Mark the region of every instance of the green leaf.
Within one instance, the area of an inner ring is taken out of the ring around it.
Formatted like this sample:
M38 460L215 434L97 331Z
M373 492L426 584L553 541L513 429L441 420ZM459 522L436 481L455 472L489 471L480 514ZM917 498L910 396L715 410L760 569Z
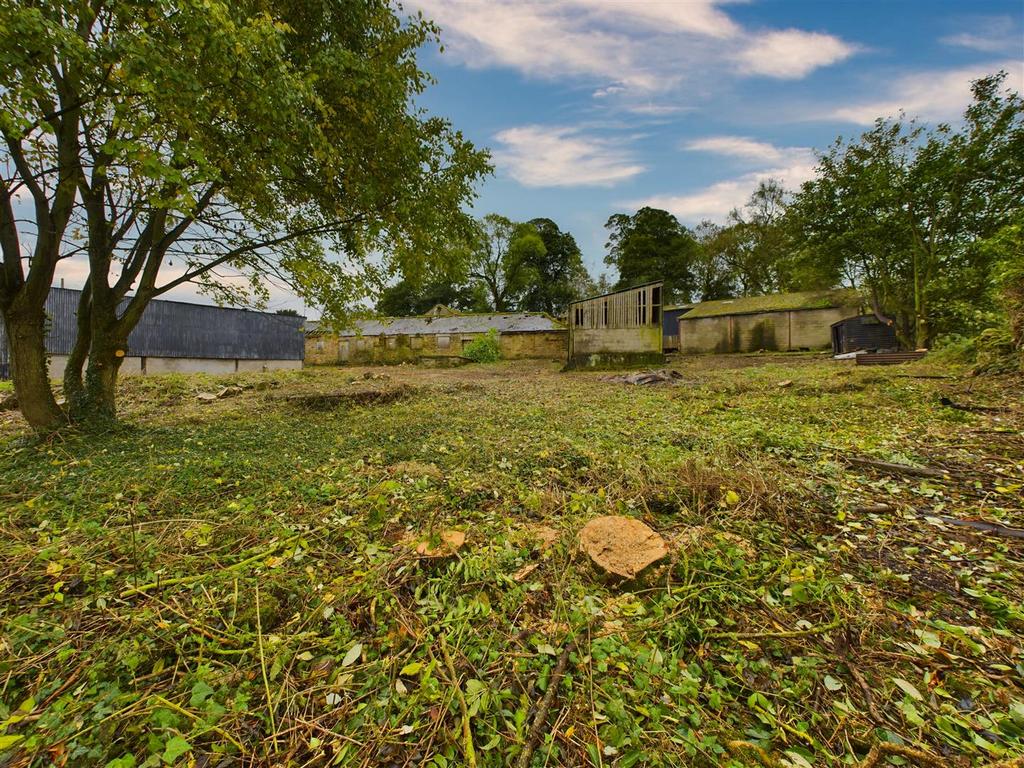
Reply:
M830 691L840 691L843 687L843 683L839 680L829 675L826 675L823 682L825 687Z
M24 738L22 735L0 735L0 751L8 749L12 747Z
M402 676L416 676L422 669L424 665L420 662L413 662L406 665L401 669L399 674Z
M169 765L173 764L183 755L192 749L191 744L181 736L175 735L166 742L164 752L161 758L163 762Z
M919 692L917 688L909 682L901 678L892 678L893 682L908 695L919 701L923 701L924 699L923 695Z
M133 755L123 755L123 756L110 760L105 764L104 768L134 768L137 764Z
M205 700L214 693L213 688L203 681L198 681L193 686L191 690L190 705L194 707L198 707L202 705Z
M342 662L342 668L351 666L357 662L362 654L363 648L362 643L355 643L346 654Z

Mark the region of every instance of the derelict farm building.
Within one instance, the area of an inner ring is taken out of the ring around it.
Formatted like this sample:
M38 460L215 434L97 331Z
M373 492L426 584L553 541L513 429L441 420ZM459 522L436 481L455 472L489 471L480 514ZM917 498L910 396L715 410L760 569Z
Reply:
M854 289L837 289L718 300L698 303L678 319L679 351L683 353L710 353L755 352L760 350L789 351L827 349L832 345L832 325L851 316L859 315L862 303L859 292Z
M589 368L652 364L664 362L662 314L663 283L658 281L570 303L568 310L569 331L567 368Z
M306 347L306 361L310 364L394 364L424 360L440 360L461 358L465 347L475 339L485 336L492 328L497 332L501 356L506 359L560 359L564 356L566 331L563 325L547 314L527 312L487 313L461 313L439 305L426 315L405 317L390 317L357 321L350 327L337 332L316 328L307 332Z
M248 310L157 299L148 304L135 328L131 331L120 370L122 375L182 372L228 373L303 367L305 318ZM77 336L77 313L81 295L81 290L52 287L45 305L50 324L45 341L51 377L60 378ZM9 373L8 351L3 325L0 323L0 377Z

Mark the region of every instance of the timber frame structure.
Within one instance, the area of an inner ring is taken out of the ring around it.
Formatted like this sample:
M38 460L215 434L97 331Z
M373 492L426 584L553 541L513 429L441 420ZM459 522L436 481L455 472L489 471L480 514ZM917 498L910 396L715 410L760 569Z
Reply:
M573 302L568 307L568 342L567 369L590 368L615 368L664 363L662 325L663 281L654 281L621 290Z

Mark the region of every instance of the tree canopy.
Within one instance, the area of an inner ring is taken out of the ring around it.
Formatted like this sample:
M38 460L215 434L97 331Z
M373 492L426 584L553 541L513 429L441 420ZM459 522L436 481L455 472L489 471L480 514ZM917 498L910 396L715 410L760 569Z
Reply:
M878 315L893 319L905 341L927 347L942 333L978 330L979 312L991 306L992 258L980 244L1000 231L1024 205L1024 109L1020 95L1004 89L1005 72L974 82L972 100L959 127L943 124L931 129L913 120L878 120L873 128L854 141L838 140L793 201L795 234L805 245L805 259L811 259L865 287Z
M88 278L79 313L78 339L64 379L71 411L114 413L113 387L130 331L151 299L187 281L222 300L238 302L266 297L265 276L276 276L336 316L387 272L445 258L444 242L471 235L472 223L461 208L473 195L473 184L489 170L488 160L444 120L424 113L414 102L431 81L415 59L419 48L438 37L436 28L421 16L402 18L386 0L233 3L184 0L139 3L122 0L110 3L7 3L0 7L0 130L4 138L0 187L0 241L4 258L0 279L0 305L12 347L15 386L26 417L40 428L53 428L63 419L47 382L43 346L43 304L59 261L74 258L88 261Z
M580 298L587 293L590 285L590 277L583 263L581 250L572 234L563 230L550 218L534 218L527 223L536 230L544 246L544 250L532 249L526 257L534 278L522 293L521 308L530 311L542 311L554 315L564 312L570 302Z
M690 300L696 286L695 267L699 247L692 233L667 211L644 206L633 215L613 214L604 225L610 231L605 263L618 271L619 278L615 288L622 288L654 280L664 280L665 302Z
M488 308L499 313L519 307L525 292L541 278L538 268L546 253L545 244L532 224L514 222L506 217L493 213L485 216L479 223L470 260L469 277L481 284L487 296Z

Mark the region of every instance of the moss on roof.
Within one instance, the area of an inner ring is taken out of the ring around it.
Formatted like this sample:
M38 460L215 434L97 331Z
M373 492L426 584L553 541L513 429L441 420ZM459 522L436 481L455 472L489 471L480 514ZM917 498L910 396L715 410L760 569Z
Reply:
M813 310L856 305L860 303L860 293L855 289L838 289L834 290L799 292L701 302L688 312L682 315L681 319L690 319L720 316L796 310Z

